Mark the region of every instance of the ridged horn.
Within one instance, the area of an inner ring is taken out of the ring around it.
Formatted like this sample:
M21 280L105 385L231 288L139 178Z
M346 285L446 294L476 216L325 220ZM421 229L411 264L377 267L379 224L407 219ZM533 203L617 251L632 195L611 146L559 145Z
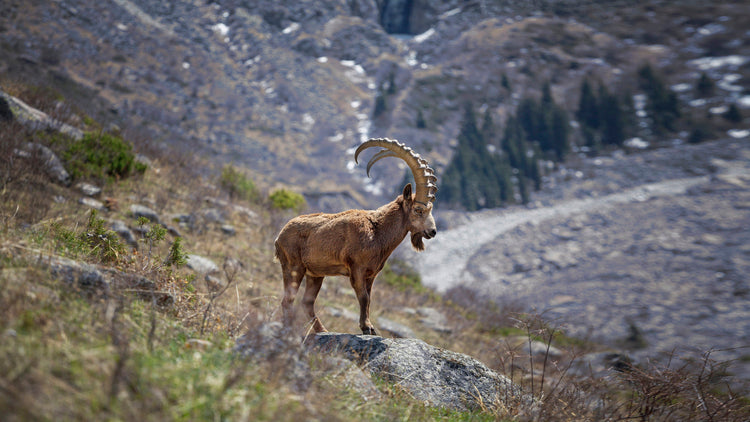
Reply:
M385 157L398 157L405 161L409 167L414 177L416 186L415 201L425 206L430 202L434 202L437 189L437 179L432 168L430 168L428 162L410 148L396 140L385 138L374 138L368 140L360 145L356 150L354 155L355 163L358 163L358 156L364 150L371 147L379 147L383 148L370 159L367 166L367 172L368 178L370 170L374 163Z

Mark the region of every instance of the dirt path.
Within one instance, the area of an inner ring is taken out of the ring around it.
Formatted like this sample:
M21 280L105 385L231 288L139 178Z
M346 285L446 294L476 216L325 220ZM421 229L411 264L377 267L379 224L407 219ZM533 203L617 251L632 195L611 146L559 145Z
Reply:
M475 281L467 269L470 259L488 243L507 232L526 223L538 223L554 218L564 218L575 214L591 212L625 203L642 202L655 197L685 194L688 189L708 181L710 176L702 176L670 180L648 184L605 196L566 201L552 206L534 209L525 209L499 210L493 215L478 217L466 224L450 230L441 231L437 237L429 241L429 245L424 252L415 255L415 266L422 276L424 284L442 292L459 284L465 284Z

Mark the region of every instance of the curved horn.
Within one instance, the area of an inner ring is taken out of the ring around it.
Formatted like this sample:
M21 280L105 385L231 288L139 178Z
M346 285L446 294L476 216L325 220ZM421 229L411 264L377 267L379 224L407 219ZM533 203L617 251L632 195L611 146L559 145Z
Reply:
M397 157L403 159L409 167L414 177L416 186L415 201L425 206L430 202L434 202L437 189L437 178L434 173L433 169L429 167L428 162L410 148L395 140L384 138L374 138L362 143L356 150L354 155L355 163L358 163L358 155L365 149L372 147L379 147L383 148L370 159L367 166L367 174L369 178L369 172L373 164L383 158L388 157Z

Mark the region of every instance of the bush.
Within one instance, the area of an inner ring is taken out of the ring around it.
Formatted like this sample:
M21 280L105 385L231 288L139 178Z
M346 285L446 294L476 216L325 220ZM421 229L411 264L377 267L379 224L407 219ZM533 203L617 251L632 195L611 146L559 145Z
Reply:
M299 212L306 206L306 201L302 195L285 189L279 189L272 192L269 196L269 200L273 208L284 210L290 209Z
M256 187L253 181L243 174L235 167L230 164L228 164L223 167L220 179L220 184L228 193L230 198L251 201L257 201L259 195Z
M97 210L91 210L86 227L83 231L79 232L65 228L57 223L53 223L50 228L52 238L55 242L55 249L58 251L74 258L81 256L104 263L117 263L126 252L125 246L116 232L105 229L105 220L99 217Z
M61 155L71 176L75 179L85 178L104 179L118 179L127 177L136 172L142 173L147 169L147 165L135 162L135 156L132 150L132 145L119 137L111 134L100 134L86 133L82 139L71 141L64 150Z

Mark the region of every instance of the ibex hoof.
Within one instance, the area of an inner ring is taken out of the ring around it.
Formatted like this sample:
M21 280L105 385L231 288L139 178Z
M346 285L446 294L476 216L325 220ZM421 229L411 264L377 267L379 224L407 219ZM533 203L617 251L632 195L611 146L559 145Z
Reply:
M361 328L364 335L377 335L377 334L374 328L370 327Z

